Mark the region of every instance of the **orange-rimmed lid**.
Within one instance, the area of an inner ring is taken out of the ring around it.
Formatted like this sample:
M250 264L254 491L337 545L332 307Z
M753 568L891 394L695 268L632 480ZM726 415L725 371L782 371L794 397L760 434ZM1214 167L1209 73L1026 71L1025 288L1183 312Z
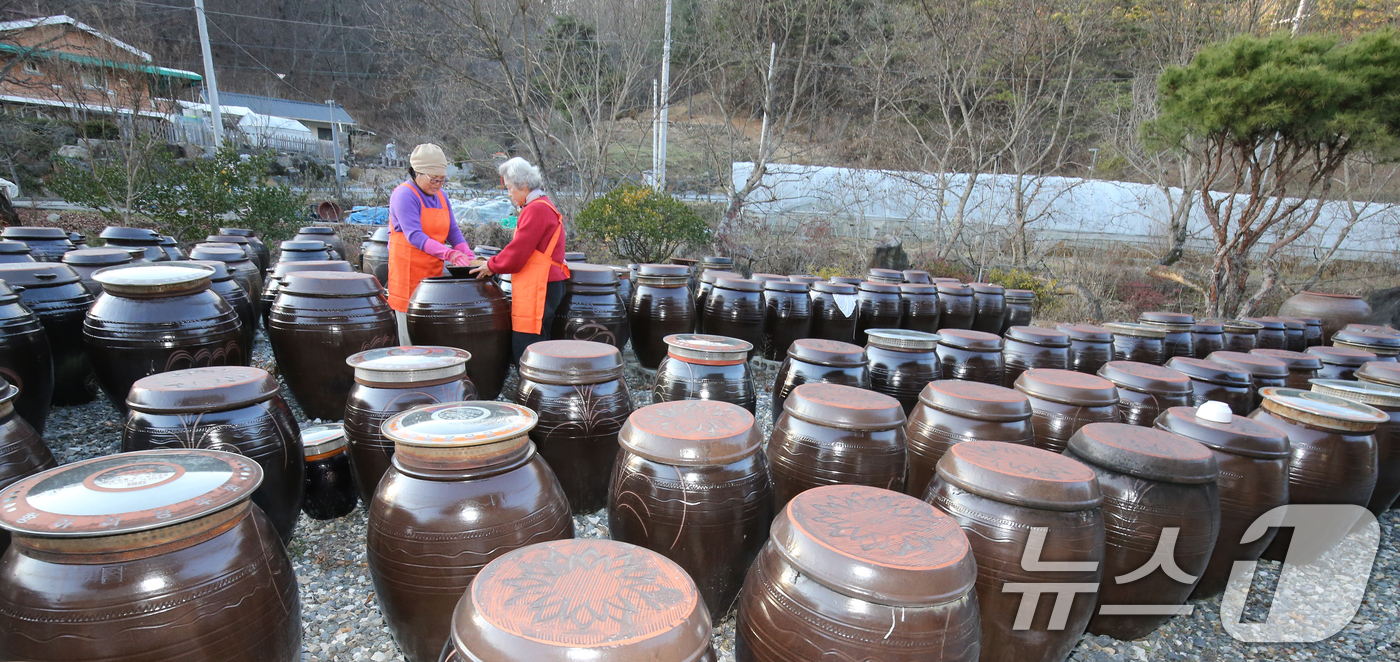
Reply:
M528 346L520 358L518 369L521 377L537 382L564 385L595 384L622 378L624 366L620 351L613 345L591 341L573 340L548 340L534 343Z
M1065 456L1034 447L1002 442L982 441L969 441L953 445L938 462L937 473L939 478L965 491L996 501L1029 507L1060 511L1080 511L1098 508L1102 500L1099 483L1093 470L1081 462Z
M1259 390L1263 400L1260 408L1281 417L1309 425L1347 432L1371 432L1379 425L1388 421L1389 417L1384 412L1368 405L1327 394L1284 387L1267 387Z
M1014 385L1017 390L1029 396L1075 406L1103 406L1117 404L1120 398L1115 384L1104 378L1074 371L1058 369L1037 368L1025 371L1017 379Z
M889 396L865 389L828 383L807 383L795 387L783 405L786 414L814 424L841 429L858 430L886 430L902 426L905 422L905 415L899 401Z
M729 464L751 456L759 451L764 437L754 422L754 416L743 408L727 402L708 400L683 400L652 404L632 413L622 427L618 439L621 446L633 454L660 463L681 466L712 466Z
M1027 396L1013 389L979 382L956 380L939 380L928 383L921 392L919 398L923 405L958 416L968 417L985 421L1024 421L1034 414Z

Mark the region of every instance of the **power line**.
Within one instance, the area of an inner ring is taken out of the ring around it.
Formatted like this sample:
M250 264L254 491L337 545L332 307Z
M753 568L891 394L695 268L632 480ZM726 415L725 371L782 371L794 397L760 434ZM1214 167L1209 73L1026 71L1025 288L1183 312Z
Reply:
M279 81L309 100L313 100L312 96L288 82L282 75L268 67L259 60L240 45L234 44L246 55L266 71L274 75ZM211 24L229 39L235 39L230 35L217 24L211 22Z

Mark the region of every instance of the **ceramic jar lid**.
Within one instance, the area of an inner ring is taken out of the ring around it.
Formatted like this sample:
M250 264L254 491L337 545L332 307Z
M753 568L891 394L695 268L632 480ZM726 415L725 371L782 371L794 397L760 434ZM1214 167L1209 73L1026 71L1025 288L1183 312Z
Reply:
M938 333L940 340L940 344L961 349L996 352L1002 350L1004 343L1002 337L994 334L966 329L940 329Z
M639 267L639 275L650 276L667 276L671 277L680 276L684 276L688 278L690 272L689 268L683 265L657 264L644 264Z
M1067 334L1071 340L1108 343L1112 341L1112 332L1100 326L1085 324L1070 324L1062 323L1056 327Z
M21 241L7 240L0 240L0 254L8 255L13 254L29 254L32 252L28 245ZM68 254L64 254L66 259Z
M238 236L246 238L256 237L257 233L251 229L220 227L218 231L220 235L233 236Z
M770 280L764 281L763 286L764 291L792 292L793 293L806 293L809 289L806 283L796 282L786 280Z
M1017 379L1014 386L1019 391L1029 396L1060 403L1078 406L1097 406L1116 405L1120 399L1116 386L1109 380L1093 375L1073 371L1058 369L1037 368L1025 371Z
M131 262L131 253L124 249L104 248L89 248L70 251L63 255L63 263L71 265L92 266L110 266L124 264ZM24 252L28 252L27 246Z
M522 355L518 366L521 377L543 383L567 385L595 384L623 378L623 361L620 351L615 347L605 343L577 340L551 340L534 343L528 346Z
M1006 289L1005 296L1008 301L1013 301L1021 303L1030 303L1034 301L1035 294L1033 290L1013 289Z
M1104 364L1096 374L1113 382L1117 387L1145 393L1176 394L1192 394L1193 388L1190 377L1172 368L1131 361L1112 361Z
M1155 422L1154 427L1191 439L1220 452L1259 459L1277 460L1286 459L1290 456L1290 447L1286 435L1275 427L1246 417L1233 415L1227 407L1220 407L1224 411L1213 412L1203 411L1204 407L1179 406L1170 408L1162 413Z
M288 274L285 285L281 288L281 292L298 295L329 298L350 297L380 297L381 287L373 275L360 273L344 272L303 271Z
M1280 360L1266 356L1257 354L1229 351L1216 351L1207 356L1207 360L1220 363L1249 372L1253 377L1278 378L1286 378L1289 373L1288 366Z
M1323 346L1314 346L1306 348L1306 353L1318 357L1323 364L1328 364L1352 367L1358 367L1377 359L1376 353L1363 350L1345 347Z
M467 351L455 348L435 346L399 346L373 349L355 354L346 359L346 363L353 369L355 380L360 383L397 385L424 384L460 378L466 371L466 365L472 355Z
M784 404L784 411L789 415L813 424L840 429L878 431L902 426L905 422L905 416L899 401L889 396L872 391L848 386L824 383L805 383L794 388Z
M981 294L1005 294L1006 290L1003 286L989 283L970 283L969 285L973 291L973 292Z
M859 284L860 291L865 292L887 294L897 294L901 291L899 284L865 281Z
M749 278L763 284L770 281L779 281L790 282L786 276L777 274L765 273L753 273Z
M845 284L857 287L863 282L864 282L862 278L852 277L843 277L835 276L830 279L831 283Z
M341 451L347 447L347 443L343 425L338 423L301 427L301 441L305 459L314 459Z
M1224 328L1224 324L1217 320L1197 320L1191 326L1191 333L1210 334L1218 334L1223 333Z
M937 282L936 285L938 293L957 296L972 296L974 291L970 286L959 283Z
M280 247L281 251L324 251L326 247L325 243L321 241L311 240L288 240L281 242Z
M725 256L706 256L701 259L701 265L712 266L731 266L733 263L733 258Z
M1283 320L1273 317L1248 317L1240 319L1243 321L1252 322L1259 325L1261 329L1275 331L1273 330L1281 331L1286 330L1286 326Z
M569 280L574 283L590 285L614 285L618 283L617 274L613 267L607 266L593 265L580 263L569 267L570 271Z
M186 369L154 374L137 380L130 389L126 402L129 408L135 411L156 414L194 414L233 410L263 402L277 396L280 391L278 381L263 369L235 365Z
M7 305L21 301L20 295L13 290L5 279L3 274L0 274L0 305ZM862 364L864 363L862 351Z
M222 262L236 262L248 260L248 258L245 252L236 248L226 248L214 246L207 244L199 244L192 248L190 255L193 259L206 260L214 260Z
M1346 325L1343 330L1386 334L1387 335L1400 335L1400 331L1388 326L1356 323Z
M668 355L683 362L707 365L732 365L745 362L753 347L752 343L731 337L707 334L672 334L662 338L668 347Z
M1009 422L1026 420L1032 416L1033 410L1027 397L1016 390L980 382L957 380L940 380L928 383L920 393L919 400L925 406L960 417L984 421L996 421Z
M721 275L716 278L714 285L716 288L736 291L757 292L763 290L763 283L757 280L741 278L737 275Z
M240 455L212 450L152 450L122 453L68 464L19 480L0 491L0 527L21 535L43 538L103 537L153 530L188 522L233 506L248 499L264 478L259 464Z
M1158 311L1150 311L1139 314L1138 320L1142 323L1163 325L1174 330L1188 331L1195 321L1193 315L1189 314Z
M490 562L477 575L452 616L451 643L461 658L482 662L676 661L695 662L710 649L712 630L708 612L691 578L680 566L654 551L621 542L597 539L567 539L531 545L509 552Z
M1166 362L1165 367L1179 372L1194 380L1229 386L1249 387L1252 383L1251 372L1223 362L1187 357L1173 357Z
M899 270L876 268L871 268L867 274L867 279L872 282L894 284L898 284L904 282L904 272Z
M1346 329L1342 329L1333 334L1332 341L1335 346L1349 347L1371 351L1383 356L1392 356L1400 351L1400 336L1392 333Z
M1394 386L1400 386L1400 363L1373 361L1366 363L1357 369L1354 375L1359 381L1384 384Z
M1110 323L1102 325L1115 335L1134 337L1164 339L1166 335L1166 330L1161 327L1135 323Z
M12 263L8 264L0 264L0 278L6 281L12 288L17 287L28 289L54 287L81 282L79 275L67 265L60 263Z
M1359 432L1372 432L1379 424L1387 422L1389 418L1385 413L1371 406L1327 394L1282 387L1267 387L1259 390L1263 400L1261 406L1264 410L1284 418L1313 426L1342 431Z
M787 278L792 282L805 284L810 287L817 283L824 282L824 279L815 276L805 275L791 275Z
M1259 323L1247 320L1226 320L1221 322L1224 332L1235 334L1255 335L1261 330L1265 327Z
M868 346L896 351L915 352L923 352L935 350L939 342L940 336L936 334L913 330L897 329L867 329Z
M631 414L620 431L618 439L621 446L635 455L660 463L679 466L721 466L747 458L760 451L763 440L762 432L754 423L754 416L743 408L730 403L712 400L683 400L648 405Z
M1069 440L1066 447L1081 460L1112 471L1152 480L1181 484L1200 484L1214 482L1218 476L1217 461L1209 448L1186 437L1162 430L1123 423L1097 422L1082 426Z
M381 432L397 444L427 448L454 448L483 447L524 437L535 427L537 416L533 411L523 406L497 401L471 401L420 406L393 416L382 425Z
M290 274L298 272L311 271L340 272L348 273L352 271L351 266L348 262L336 260L319 260L315 261L287 262L278 262L273 271L273 277L277 279L284 279Z
M804 338L794 341L789 347L787 355L793 359L812 364L833 367L860 367L866 364L864 349L854 344L831 340L812 338Z
M1004 335L1007 339L1043 347L1060 348L1066 348L1070 346L1070 335L1062 331L1031 326L1011 326Z
M309 235L334 235L335 231L333 228L321 226L305 226L298 229L298 234Z
M938 462L937 473L939 478L963 490L995 501L1034 508L1059 511L1083 511L1098 508L1102 500L1099 483L1093 470L1081 462L1065 456L1034 447L1002 442L982 441L969 441L953 445Z
M811 291L826 293L837 295L852 295L856 294L856 287L852 285L843 283L836 283L825 281L820 281L811 284Z
M232 235L220 234L206 236L206 242L216 242L231 243L241 247L250 243L246 237L238 235ZM283 242L284 246L287 242Z
M922 270L904 270L902 274L904 282L914 284L931 284L930 274L926 271Z
M1275 349L1254 349L1248 353L1276 359L1282 362L1291 370L1317 370L1322 368L1322 360L1314 355L1303 352Z
M927 283L904 283L899 286L901 294L910 294L930 296L937 296L937 286Z
M829 485L808 490L793 498L772 524L771 545L793 567L816 582L843 595L881 605L917 607L937 605L959 598L972 588L977 574L968 539L954 519L924 501L885 489L855 485Z
M151 229L110 226L103 229L99 237L105 240L112 240L132 242L144 242L157 246L161 236Z
M716 279L723 275L728 275L739 276L735 274L727 269L718 269L708 268L703 270L700 276L700 282L713 284Z
M213 269L206 267L176 267L165 265L143 265L109 267L93 272L92 279L102 285L104 292L111 294L122 294L154 296L181 294L207 288L214 273Z
M1312 392L1339 397L1354 402L1371 406L1387 411L1400 411L1400 387L1347 380L1314 379L1310 381Z
M0 233L4 238L22 241L27 239L34 240L49 240L68 239L68 233L60 228L21 226L10 226L3 229ZM154 231L144 230L153 235ZM105 237L105 230L103 236Z

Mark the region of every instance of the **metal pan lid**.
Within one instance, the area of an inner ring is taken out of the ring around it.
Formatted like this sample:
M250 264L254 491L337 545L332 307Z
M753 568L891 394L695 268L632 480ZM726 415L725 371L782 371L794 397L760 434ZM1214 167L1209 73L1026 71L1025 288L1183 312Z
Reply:
M1318 370L1322 368L1322 362L1320 357L1307 353L1288 350L1272 349L1253 349L1249 353L1276 359L1284 363L1291 370Z
M535 426L538 418L535 412L523 406L499 401L470 401L420 406L395 415L383 423L381 430L386 437L398 444L431 448L451 448L489 445L527 435Z
M644 264L639 266L638 271L639 275L648 276L682 276L689 277L690 271L689 267L683 265L663 264Z
M587 258L585 252L569 251L565 253L565 260L568 262L586 263Z
M235 263L249 260L246 254L243 250L236 248L227 248L212 246L208 244L198 244L191 249L190 253L191 259L218 261L228 263Z
M897 284L904 282L904 272L899 270L876 268L871 268L867 274L867 280L875 282Z
M1154 427L1186 437L1223 453L1260 459L1283 460L1290 456L1290 448L1287 437L1283 432L1272 426L1246 417L1234 415L1224 403L1208 402L1200 407L1174 406L1161 413L1154 423Z
M1382 325L1376 325L1356 323L1352 323L1345 326L1343 330L1385 334L1386 335L1400 335L1400 331L1388 326Z
M864 349L854 344L825 339L805 338L796 340L789 347L787 357L807 363L831 367L861 367L867 365Z
M857 290L854 285L842 283L837 283L826 281L819 281L811 284L811 290L817 292L841 295L855 295Z
M1194 316L1190 314L1159 311L1147 311L1139 314L1138 320L1143 323L1156 324L1162 324L1178 326L1189 326L1195 323Z
M714 283L715 288L737 291L757 292L763 290L763 284L759 281L740 277L737 275L721 275L717 277Z
M135 411L156 414L193 414L233 410L267 401L281 393L277 380L264 370L255 367L235 366L219 366L178 370L151 375L137 380L130 389L126 401L129 408Z
M941 337L937 334L913 330L897 329L869 329L866 331L868 338L868 346L897 351L931 351L936 349Z
M715 365L727 365L746 362L749 353L753 348L752 343L731 337L707 334L672 334L662 338L668 347L668 355L679 360L692 363Z
M658 403L641 408L630 415L619 432L618 441L623 448L636 455L660 463L679 466L723 466L751 456L760 451L763 440L762 432L754 423L754 416L743 408L730 403L712 400L683 400Z
M859 286L860 291L864 292L893 294L897 295L900 291L900 284L890 283L886 283L867 281L863 281Z
M0 241L0 254L10 255L11 254L29 254L32 252L28 245L21 241L5 239ZM65 253L65 258L68 256Z
M332 228L323 226L307 226L299 228L298 234L317 235L334 235L336 231Z
M61 228L45 227L17 226L9 226L0 231L0 237L17 240L68 240L69 234ZM141 231L155 236L155 232L148 230ZM106 238L105 229L101 237Z
M968 284L975 293L986 294L1006 294L1006 289L1002 286L997 284L976 282Z
M1100 326L1085 324L1078 324L1060 323L1056 328L1066 333L1071 340L1108 343L1112 341L1112 332Z
M703 283L713 284L718 277L722 276L739 276L735 274L727 269L720 269L706 268L701 274L699 280Z
M287 240L280 243L280 249L284 251L325 251L326 245L324 242L315 240Z
M941 345L964 349L980 351L998 352L1003 349L1004 342L1001 336L989 333L964 329L945 328L938 331Z
M902 274L904 282L914 284L932 284L931 277L927 271L921 270L903 270Z
M1102 326L1110 331L1116 336L1120 335L1124 336L1160 339L1164 339L1166 335L1166 330L1160 327L1149 326L1145 324L1131 323L1107 323Z
M1218 467L1214 455L1209 448L1186 437L1167 431L1123 423L1099 422L1082 426L1067 442L1068 451L1082 461L1113 471L1151 480L1180 484L1200 484L1216 482L1218 476Z
M763 283L763 287L764 291L774 291L798 293L806 293L809 289L807 284L788 280L768 280Z
M1340 431L1361 432L1371 432L1379 425L1388 421L1389 417L1383 412L1373 407L1336 396L1315 392L1283 387L1267 387L1259 390L1263 400L1260 408L1276 415L1306 424Z
M1008 301L1027 302L1034 302L1035 294L1033 290L1013 289L1006 289L1005 296Z
M926 607L945 603L969 593L977 578L977 568L966 536L953 518L922 500L880 488L857 485L829 485L808 490L793 498L773 522L771 540L775 550L799 571L825 587L852 598L888 606Z
M834 384L808 382L793 389L784 404L784 412L801 420L827 427L851 430L886 430L902 426L906 419L899 401L889 396L864 389Z
M1286 330L1286 325L1282 319L1271 317L1245 317L1240 320L1245 321L1252 322L1259 325L1262 329L1269 330Z
M973 290L970 286L960 283L938 282L936 284L937 290L940 295L961 296L973 296Z
M197 291L208 287L215 270L204 266L188 267L176 267L165 265L152 264L109 267L94 272L91 277L103 286L104 293L113 294L124 294L147 295L173 294Z
M1096 376L1069 370L1037 368L1025 371L1017 379L1014 385L1017 390L1029 396L1075 406L1099 406L1116 405L1121 397L1112 381Z
M569 281L580 284L595 285L616 285L619 279L613 267L580 263L570 266L570 274Z
M533 343L527 347L521 357L518 367L522 378L543 383L566 385L594 384L623 378L623 361L620 351L613 345L598 342L578 340L551 340Z
M346 435L343 425L339 423L301 427L301 441L304 457L311 458L336 452L347 447Z
M1252 377L1250 372L1222 362L1186 357L1174 357L1166 362L1165 367L1175 370L1194 380L1231 386L1247 387L1252 385Z
M71 265L94 266L108 266L124 264L131 262L131 253L124 249L108 248L89 248L70 251L63 255L63 263ZM0 242L0 252L4 252L2 246L4 242ZM24 253L29 252L26 246Z
M38 262L34 263L16 263L0 264L0 278L6 281L12 288L17 287L28 289L54 287L73 284L81 282L79 274L67 265L61 263Z
M1371 383L1376 383L1394 386L1400 386L1400 363L1377 361L1372 361L1366 363L1357 369L1354 376L1360 381Z
M144 242L153 245L158 245L160 234L151 229L108 226L98 236L105 240L114 240L132 242Z
M434 346L400 346L373 349L357 353L347 358L346 363L353 369L356 382L375 384L410 384L432 382L450 379L465 374L467 362L471 359L471 353L457 348Z
M1191 394L1194 388L1189 376L1172 368L1131 361L1111 361L1104 364L1096 374L1112 382L1118 387L1140 392L1159 394Z
M1306 348L1306 353L1316 356L1324 364L1338 365L1352 367L1359 367L1378 358L1375 353L1364 350L1344 347L1326 346L1315 346Z
M349 272L302 271L288 274L281 289L282 293L314 297L381 297L381 287L373 275Z
M188 522L246 501L263 480L262 467L242 455L212 450L150 450L117 454L68 464L21 479L0 491L0 527L21 535L48 538L102 537L153 530Z
M1027 396L1013 389L985 383L959 380L940 380L928 383L918 397L923 405L961 417L969 417L977 420L1010 422L1027 420L1034 414Z
M1044 347L1059 348L1066 348L1071 345L1070 335L1063 331L1032 326L1011 326L1004 335L1006 339Z
M1277 378L1286 378L1289 373L1288 366L1280 360L1259 354L1229 351L1216 351L1207 356L1207 360L1212 361L1243 370L1250 373L1254 377Z
M283 279L289 274L297 272L312 271L340 272L347 273L352 271L349 262L336 260L315 260L317 261L279 262L273 270L273 277L277 279Z
M1002 442L982 441L969 441L953 445L938 462L937 473L939 478L967 492L1003 503L1057 511L1083 511L1098 508L1103 500L1095 472L1083 463L1069 457L1034 447Z
M1387 411L1400 410L1400 387L1348 380L1312 379L1310 383L1313 392L1339 397L1350 401L1383 409Z
M701 264L706 265L733 265L733 258L725 256L706 256L701 258Z

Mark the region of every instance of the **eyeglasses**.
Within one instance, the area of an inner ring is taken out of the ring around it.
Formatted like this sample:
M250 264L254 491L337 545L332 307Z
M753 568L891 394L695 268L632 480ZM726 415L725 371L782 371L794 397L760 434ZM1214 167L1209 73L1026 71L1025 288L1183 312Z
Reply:
M444 176L432 176L420 175L426 177L429 182L433 184L444 184L448 179Z

